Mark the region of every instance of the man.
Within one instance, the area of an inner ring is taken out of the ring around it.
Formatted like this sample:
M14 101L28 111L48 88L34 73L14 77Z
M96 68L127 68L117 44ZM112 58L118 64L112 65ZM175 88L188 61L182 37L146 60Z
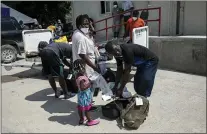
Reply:
M62 89L63 89L64 99L66 99L70 98L73 94L68 93L66 84L63 73L64 69L64 64L69 67L71 66L69 62L67 62L66 58L72 59L72 46L65 43L54 43L48 44L47 42L43 41L41 41L38 46L38 50L39 50L43 68L44 72L48 77L49 82L51 86L55 93L55 97L58 98L61 94L61 92L57 90L57 89L54 77L58 77L59 79L59 83Z
M130 38L129 44L130 43L132 43L132 33L134 28L142 27L145 26L145 23L143 19L139 18L139 12L137 11L133 11L133 15L132 16L127 22L127 26L125 31L124 38L127 37L127 36L129 32Z
M131 71L131 67L134 66L138 68L134 77L134 88L137 94L147 97L150 97L152 89L154 84L154 80L157 69L159 59L158 58L155 54L145 47L140 45L134 44L123 44L119 45L115 42L114 41L110 41L106 44L105 48L107 52L111 54L116 58L117 64L117 71L115 85L113 89L113 90L117 91L117 96L121 96L123 92L124 86L128 83L129 77ZM117 89L117 87L120 82L121 86ZM123 61L125 66L123 69Z
M126 0L122 3L122 7L124 11L125 12L134 10L134 8L132 2L128 0ZM131 13L129 12L127 13L125 13L124 16L124 22L126 23L131 16ZM124 26L126 31L126 24Z
M112 16L114 16L116 17L113 17L113 25L120 25L121 23L121 17L122 16L118 15L119 14L121 13L121 10L118 6L118 5L117 1L114 1L113 4ZM120 26L115 26L117 27L113 27L114 37L114 38L118 38L120 29ZM117 15L119 16L115 16L116 15Z

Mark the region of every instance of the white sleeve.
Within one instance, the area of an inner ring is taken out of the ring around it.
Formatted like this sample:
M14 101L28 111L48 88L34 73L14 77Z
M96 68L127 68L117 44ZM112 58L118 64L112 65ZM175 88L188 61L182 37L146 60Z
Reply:
M131 1L128 2L130 8L134 7Z
M76 53L81 54L86 54L86 44L81 40L77 42L77 46L78 52Z

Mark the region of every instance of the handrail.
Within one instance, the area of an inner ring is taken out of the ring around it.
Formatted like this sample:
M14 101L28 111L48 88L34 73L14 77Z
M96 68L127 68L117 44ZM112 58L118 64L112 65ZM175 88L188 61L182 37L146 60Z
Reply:
M127 23L117 24L119 25L113 25L109 27L108 26L107 20L115 17L118 16L131 12L133 12L131 11L127 11L116 15L114 15L110 17L108 17L104 19L94 22L94 24L104 21L105 21L105 25L106 27L102 29L98 30L95 31L98 32L105 30L106 32L106 40L108 40L108 29L115 27L124 25L125 24ZM158 19L150 20L144 20L147 22L158 21L158 33L160 37L161 20L161 7L157 7L155 8L146 8L134 10L133 11L137 11L150 10L158 10L159 14L159 18Z

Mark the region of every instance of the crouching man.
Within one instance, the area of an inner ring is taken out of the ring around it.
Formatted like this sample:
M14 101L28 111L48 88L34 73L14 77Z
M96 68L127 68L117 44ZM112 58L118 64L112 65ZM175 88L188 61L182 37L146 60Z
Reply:
M55 97L58 98L59 98L60 95L64 94L64 99L67 99L73 96L73 94L68 92L67 86L65 80L63 72L64 70L64 64L69 67L71 67L70 63L66 60L66 58L71 59L72 57L72 46L68 44L64 43L54 43L48 44L47 42L43 41L41 41L38 46L39 53L42 61L42 64L45 75L47 75L50 84L55 93ZM58 77L60 86L62 89L62 91L58 91L56 86L55 79L53 78Z
M117 94L120 98L122 96L123 90L125 86L128 82L129 80L129 76L131 71L131 67L134 66L138 68L134 77L134 88L137 94L141 95L145 97L150 97L151 93L154 83L155 76L157 71L158 62L159 60L157 56L147 48L143 46L129 43L130 44L123 44L119 45L114 41L110 41L106 44L105 48L108 53L113 55L115 57L117 64L117 71L115 85L113 89ZM122 85L117 89L119 83ZM124 69L123 66L123 61L124 63Z

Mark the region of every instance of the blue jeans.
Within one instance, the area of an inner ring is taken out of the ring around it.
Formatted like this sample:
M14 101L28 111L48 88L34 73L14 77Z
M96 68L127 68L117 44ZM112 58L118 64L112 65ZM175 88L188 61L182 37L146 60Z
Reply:
M150 61L146 61L148 62L145 62L139 65L137 65L137 69L136 73L134 77L134 88L137 94L141 95L145 97L150 97L151 93L154 83L155 75L157 71L158 62Z

